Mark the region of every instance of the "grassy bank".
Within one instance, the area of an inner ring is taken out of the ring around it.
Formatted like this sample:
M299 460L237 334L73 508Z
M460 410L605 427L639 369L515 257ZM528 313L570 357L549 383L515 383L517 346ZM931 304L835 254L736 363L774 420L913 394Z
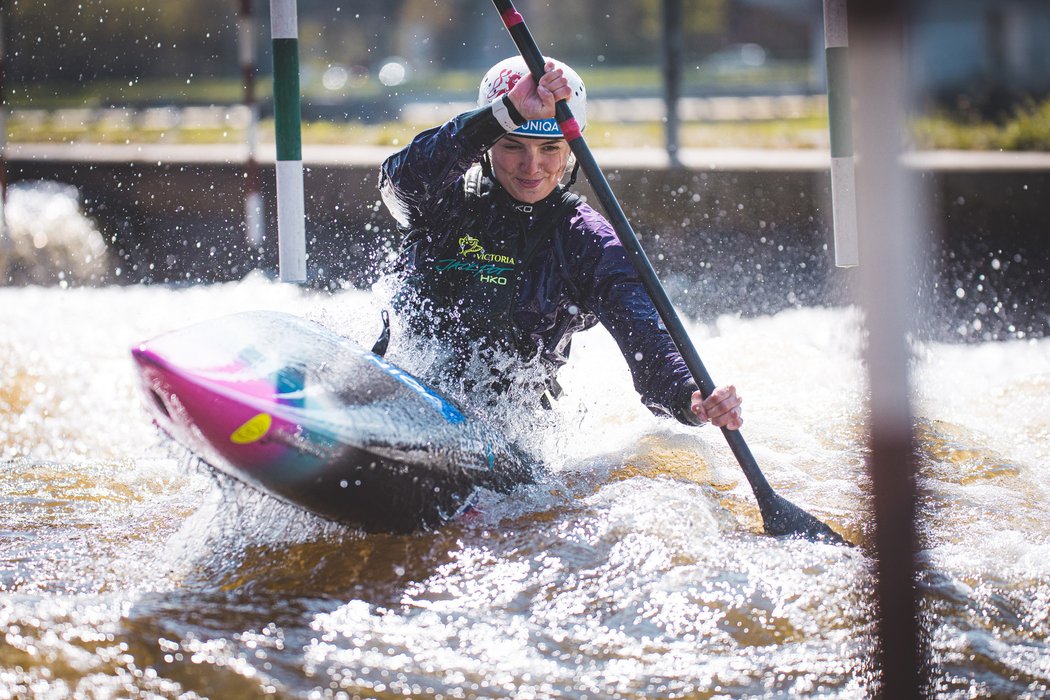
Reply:
M994 122L943 114L914 119L912 126L912 136L917 147L928 149L990 150L1015 151L1050 151L1050 98L1039 103L1031 102L1018 106L1010 116L1000 121Z
M230 126L153 129L96 123L73 126L23 124L15 120L8 125L8 140L14 143L95 143L106 144L151 143L194 144L244 143L246 136L244 129ZM817 116L804 119L698 123L683 123L680 133L680 144L686 148L827 148L827 120ZM404 143L417 133L434 124L394 122L380 124L307 122L302 125L303 145L324 145L345 144L395 146ZM591 122L585 134L592 147L664 147L666 138L663 125L657 122L625 123ZM273 143L273 120L264 120L259 127L259 138L262 143Z
M8 142L95 143L243 143L246 137L245 114L231 116L222 109L213 110L211 117L199 119L144 119L118 109L102 110L16 110L6 124ZM995 122L967 119L947 114L917 117L911 120L909 146L918 150L1050 151L1050 100L1019 106L1010 117ZM714 148L803 149L828 147L827 113L819 109L790 118L688 121L681 123L680 146L687 148ZM398 121L379 123L316 121L303 123L303 143L310 145L347 144L395 146L433 124ZM664 124L657 122L626 122L592 121L587 130L588 142L595 147L662 147L665 142ZM258 138L264 143L273 141L273 120L262 121Z

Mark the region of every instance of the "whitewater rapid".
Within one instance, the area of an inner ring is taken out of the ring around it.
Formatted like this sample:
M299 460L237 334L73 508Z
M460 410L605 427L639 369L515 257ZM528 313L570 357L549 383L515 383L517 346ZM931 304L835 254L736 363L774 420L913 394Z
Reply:
M774 488L860 545L854 549L766 537L749 488L718 430L689 428L652 416L637 400L624 362L609 335L598 328L579 335L560 378L567 393L550 412L493 414L492 419L544 459L546 477L509 495L482 494L479 515L429 534L367 536L318 520L215 475L156 433L141 405L129 348L159 333L234 311L264 309L298 313L370 348L380 328L381 296L360 289L308 290L254 273L236 283L184 286L8 286L0 293L0 697L354 697L869 697L875 691L873 565L864 546L871 534L863 319L854 307L799 307L756 318L728 315L686 327L717 382L735 384L745 399L745 436ZM912 380L919 462L922 608L935 697L1043 697L1050 692L1050 495L1050 339L1032 338L965 344L913 342ZM419 359L395 342L389 359L409 367Z

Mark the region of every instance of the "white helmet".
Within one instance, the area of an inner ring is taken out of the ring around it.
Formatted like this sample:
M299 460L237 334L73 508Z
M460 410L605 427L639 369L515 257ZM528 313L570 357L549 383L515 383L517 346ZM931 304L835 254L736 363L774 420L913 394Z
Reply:
M479 107L487 106L511 90L518 80L529 73L528 67L522 56L514 56L498 63L489 69L480 84L478 102ZM553 62L556 68L561 68L573 93L568 99L568 105L581 131L586 127L586 89L581 78L572 68L557 60L544 57L546 61ZM563 136L555 118L539 120L531 120L511 132L521 136L543 138L559 138Z

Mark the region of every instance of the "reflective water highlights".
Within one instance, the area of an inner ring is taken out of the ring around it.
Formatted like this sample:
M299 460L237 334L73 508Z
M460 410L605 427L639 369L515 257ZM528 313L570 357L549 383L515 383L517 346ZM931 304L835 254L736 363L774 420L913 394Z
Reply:
M438 531L410 536L364 535L320 521L216 476L157 435L141 408L128 349L134 343L175 327L238 310L262 308L308 316L369 347L380 327L375 297L356 291L317 294L252 276L240 283L182 288L68 286L0 289L0 697L400 697L869 697L874 692L872 565L862 550L766 537L746 483L719 434L655 419L638 402L619 351L601 330L580 335L562 378L567 394L550 413L501 412L492 418L549 466L546 478L507 497L483 494L478 515ZM916 344L915 380L920 460L923 611L936 697L1038 698L1050 694L1050 528L1047 524L1050 445L1050 340L1025 339L969 345ZM689 329L715 378L736 383L745 397L748 442L775 488L858 543L870 535L860 320L851 308L804 308L746 320L730 317ZM53 214L50 231L72 218L73 241L89 241L94 232L55 194L35 201ZM394 342L391 359L411 370L429 359Z
M160 439L140 411L127 347L162 330L239 309L271 308L307 315L367 345L379 328L374 298L356 291L319 295L253 277L241 283L190 288L0 288L0 531L0 630L0 696L256 697L271 691L283 696L600 697L768 697L784 694L861 698L873 693L871 564L862 550L766 538L745 482L719 434L656 420L637 402L619 352L601 331L582 335L564 377L567 394L552 413L526 421L497 416L551 466L547 479L507 497L484 495L479 516L431 534L367 537L317 520L215 477ZM1050 341L919 347L916 370L923 491L923 595L938 697L1038 697L1050 692L1050 555L1046 522L1050 417ZM849 309L802 309L751 320L729 319L690 329L715 377L734 380L746 397L747 436L764 471L780 492L858 542L869 533L863 402L865 392L857 316Z

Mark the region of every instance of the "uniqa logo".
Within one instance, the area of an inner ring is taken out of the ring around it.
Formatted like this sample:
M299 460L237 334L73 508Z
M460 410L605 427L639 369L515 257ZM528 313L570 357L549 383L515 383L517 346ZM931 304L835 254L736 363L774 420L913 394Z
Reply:
M515 131L519 133L533 134L536 133L562 136L558 123L555 119L545 119L543 120L533 120L527 122Z

